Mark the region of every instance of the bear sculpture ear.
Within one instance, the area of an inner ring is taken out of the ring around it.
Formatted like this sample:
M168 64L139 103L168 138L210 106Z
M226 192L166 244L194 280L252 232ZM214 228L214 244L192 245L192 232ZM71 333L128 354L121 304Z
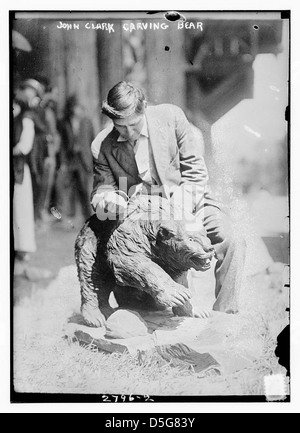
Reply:
M161 225L158 231L157 238L163 240L167 240L175 236L176 234L176 229L172 223L173 222L165 221L161 224Z

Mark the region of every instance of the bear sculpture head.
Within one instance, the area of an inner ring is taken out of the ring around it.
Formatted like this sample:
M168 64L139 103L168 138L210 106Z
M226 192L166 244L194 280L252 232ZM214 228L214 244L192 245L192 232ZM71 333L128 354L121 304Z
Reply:
M214 256L215 252L204 230L199 227L199 231L188 231L182 221L169 220L160 222L156 237L155 247L156 253L160 260L161 265L164 264L169 268L173 268L182 271L192 268L198 271L205 271L211 268L211 261Z
M119 223L109 240L107 245L108 263L111 257L119 256L121 262L123 254L139 254L142 260L142 256L150 258L163 268L167 272L171 275L181 273L189 269L193 268L198 271L205 271L209 269L211 265L211 261L215 253L205 230L200 222L190 232L184 220L172 218L172 210L169 203L166 199L157 197L147 197L141 196L130 202L130 211L125 219Z

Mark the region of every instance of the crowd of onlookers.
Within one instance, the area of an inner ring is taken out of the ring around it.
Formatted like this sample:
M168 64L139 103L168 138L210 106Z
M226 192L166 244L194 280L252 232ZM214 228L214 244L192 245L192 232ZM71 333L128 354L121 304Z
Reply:
M12 145L14 182L13 195L13 224L15 259L14 274L23 276L30 279L50 278L49 270L35 268L29 264L29 257L36 249L35 234L37 230L44 230L53 222L64 225L72 220L80 206L82 216L87 219L91 213L90 196L93 174L92 155L90 149L94 136L92 123L85 114L85 110L75 95L70 96L66 102L63 116L58 119L57 110L57 88L52 88L46 77L32 77L17 83L14 93L13 104L13 124Z

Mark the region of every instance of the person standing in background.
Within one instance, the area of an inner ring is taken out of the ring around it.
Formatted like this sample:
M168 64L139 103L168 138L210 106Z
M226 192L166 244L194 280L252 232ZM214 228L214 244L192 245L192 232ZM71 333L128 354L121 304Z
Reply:
M28 264L30 254L36 251L34 219L33 198L32 184L30 170L28 163L29 157L33 148L35 133L35 116L31 107L34 103L35 99L38 95L36 89L25 81L17 89L16 96L13 102L13 140L12 144L14 185L13 202L13 222L14 242L15 258L14 275L19 276L23 276L29 279L34 280L52 277L51 272L47 270L33 267Z
M32 175L34 202L34 206L35 220L38 227L44 227L45 222L48 222L46 204L49 187L49 180L55 170L54 140L49 123L46 116L46 110L43 104L43 102L49 82L46 78L38 77L38 79L27 79L25 82L26 85L36 90L36 96L32 105L32 109L35 116L35 137L32 151L30 155L30 167Z
M79 103L76 95L72 95L67 99L65 110L65 114L60 127L61 138L60 165L57 182L58 208L62 215L63 220L74 217L76 212L76 195L78 195L81 207L83 217L86 219L90 217L92 212L92 208L90 202L90 194L92 189L93 175L93 162L90 145L94 138L94 133L93 126L89 118L85 114L84 107Z
M53 221L53 217L49 212L52 206L56 207L56 179L59 163L58 159L59 155L61 140L58 130L57 111L58 89L49 85L47 86L46 92L41 102L41 105L45 112L45 118L47 125L49 134L48 135L48 157L45 161L46 181L47 186L43 200L42 217L44 222Z

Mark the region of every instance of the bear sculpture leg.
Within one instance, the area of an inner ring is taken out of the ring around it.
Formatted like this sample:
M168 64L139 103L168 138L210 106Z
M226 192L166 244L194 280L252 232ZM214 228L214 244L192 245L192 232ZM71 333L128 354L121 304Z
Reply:
M161 267L150 259L142 255L137 254L124 256L119 256L115 254L110 257L110 263L114 270L114 274L118 285L123 286L124 293L128 286L133 287L147 294L155 300L156 304L159 309L170 307L177 307L179 302L182 306L188 302L191 296L189 289L173 280ZM188 305L179 315L186 315L185 312L189 311Z
M193 317L193 309L192 305L190 301L186 301L184 305L183 306L173 307L172 310L174 315L176 316ZM182 285L187 288L189 288L188 280L187 275L188 277L188 272L185 272L176 278L174 278L176 282Z
M109 304L109 297L115 283L115 280L111 271L108 267L102 253L101 237L95 229L97 222L93 216L85 223L76 240L75 247L75 257L80 285L81 291L81 312L86 323L91 326L99 327L104 326L106 320L114 311Z

